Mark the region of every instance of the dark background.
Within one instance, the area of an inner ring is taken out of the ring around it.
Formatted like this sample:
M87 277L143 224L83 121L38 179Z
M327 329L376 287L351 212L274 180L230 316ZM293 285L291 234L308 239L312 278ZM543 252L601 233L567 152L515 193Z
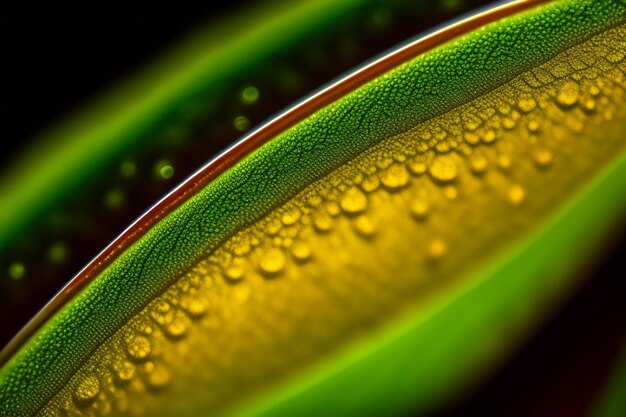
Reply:
M41 132L72 113L121 79L140 69L207 19L218 18L252 2L248 0L231 0L224 2L185 0L172 1L76 0L7 0L0 2L0 118L2 149L0 160L1 167Z

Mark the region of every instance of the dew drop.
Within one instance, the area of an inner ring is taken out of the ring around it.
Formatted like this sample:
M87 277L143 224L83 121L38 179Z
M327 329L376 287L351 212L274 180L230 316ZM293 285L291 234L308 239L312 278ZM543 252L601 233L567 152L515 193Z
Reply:
M355 219L355 228L358 233L362 236L367 238L371 237L375 234L376 230L376 225L370 217L365 215L361 215Z
M536 108L536 101L532 98L523 98L518 101L517 105L520 110L525 113L529 113L530 112Z
M509 202L514 206L518 206L524 201L525 197L525 191L522 187L518 185L514 185L509 189L508 196Z
M444 196L450 200L455 200L458 196L458 192L457 188L452 185L449 185L444 188Z
M456 177L458 172L457 166L451 158L447 156L443 156L435 159L431 164L429 168L429 172L433 179L436 181L444 183L453 181Z
M590 113L594 111L596 107L596 102L595 100L591 98L588 98L583 101L582 106L583 110L587 112L588 113Z
M494 142L496 138L496 134L495 133L493 130L488 130L482 134L481 139L484 143L489 144Z
M427 165L422 161L418 159L410 159L407 164L410 172L416 175L421 175L425 173L427 169Z
M282 272L284 268L286 263L286 259L285 255L281 249L274 248L265 253L261 259L259 265L263 273L267 275L274 275Z
M120 360L113 365L113 368L117 382L123 384L128 382L135 376L136 370L134 365L128 361L124 360Z
M342 210L348 214L355 214L363 212L367 207L367 198L365 194L360 190L356 187L350 187L343 195L340 200L340 206Z
M130 358L139 361L147 359L151 352L151 343L146 337L142 336L132 336L127 339L127 345L126 343L127 352Z
M206 312L206 307L205 303L198 299L192 298L186 298L181 301L181 306L186 313L193 319L197 319L203 316Z
M480 138L476 133L470 132L466 132L464 135L464 141L470 145L476 145L479 143L480 139Z
M557 97L557 102L560 106L565 107L570 107L576 103L579 97L579 89L578 85L574 82L569 81L563 84L560 88Z
M553 159L553 155L551 151L547 149L540 149L535 152L534 153L534 159L537 166L544 168L549 166L551 163Z
M427 218L429 210L429 206L427 202L421 199L414 199L410 204L410 210L414 218L418 220L423 220Z
M13 262L9 267L9 275L11 278L16 280L20 279L25 275L26 269L23 263L19 262Z
M433 259L438 259L444 256L447 250L447 246L445 242L441 239L435 239L429 243L427 249L429 257Z
M151 389L156 390L160 390L164 388L170 383L171 377L169 371L163 366L155 366L148 375L147 380L148 385Z
M250 122L248 118L242 115L237 117L236 117L233 122L235 129L242 132L248 130L250 127Z
M74 394L75 399L79 404L84 405L89 403L94 400L100 391L100 384L98 378L93 375L89 375L82 378L76 387Z
M376 190L379 186L380 182L377 176L367 176L362 182L361 185L362 189L366 192L372 192Z
M309 246L304 242L298 241L293 244L291 248L291 252L293 257L299 262L304 262L308 260L311 256L311 250Z
M185 315L179 314L176 319L166 325L164 329L165 334L171 339L177 340L185 336L188 330L189 324L189 320Z
M300 218L301 214L300 210L296 207L292 207L286 211L282 216L281 219L284 225L292 225L296 223Z
M539 124L536 120L532 120L528 122L527 127L530 133L537 133L539 129Z
M381 182L387 189L392 190L397 190L407 185L409 178L409 174L407 170L404 165L398 164L393 164L381 174Z
M320 212L315 215L313 222L314 227L317 231L321 233L325 233L331 230L333 224L333 220L327 213Z
M239 281L243 278L244 274L244 271L242 267L238 265L228 265L224 270L224 275L228 280L233 281Z
M504 154L501 154L498 158L498 165L502 170L506 171L510 169L512 163L511 159L508 155Z
M241 100L243 104L249 105L253 104L258 101L259 95L259 91L256 87L252 86L246 86L241 92Z
M479 175L483 174L486 170L488 165L488 162L486 158L482 155L473 155L470 160L470 169L475 175Z

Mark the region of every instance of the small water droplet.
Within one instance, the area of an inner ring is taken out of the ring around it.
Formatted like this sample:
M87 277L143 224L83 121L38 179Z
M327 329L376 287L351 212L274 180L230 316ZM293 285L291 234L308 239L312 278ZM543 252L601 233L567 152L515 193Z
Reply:
M233 122L235 129L242 132L248 130L250 127L250 122L248 118L242 115L236 117Z
M26 269L23 263L21 262L13 262L9 267L9 276L13 279L20 279L25 275Z
M578 101L579 95L579 86L574 82L568 81L561 86L558 93L557 98L557 102L560 106L565 107L570 107L574 105Z
M340 200L340 206L342 210L348 214L356 214L364 211L367 207L367 197L361 190L356 187L350 187L343 195Z
M282 215L281 219L284 225L292 225L296 223L300 218L301 214L300 210L296 207L291 207Z
M595 100L591 98L588 98L583 101L582 106L583 110L587 112L588 113L592 113L596 108L596 102Z
M315 216L313 220L313 224L315 228L318 232L325 233L331 230L333 223L333 219L327 214L322 212L318 212Z
M498 165L501 169L505 171L509 170L512 164L511 158L507 155L505 154L501 154L498 158Z
M340 206L337 202L333 201L329 201L324 204L324 208L325 208L327 213L332 216L334 217L338 216L341 212L341 210Z
M372 192L376 190L379 186L380 182L377 176L367 176L362 182L361 185L362 189L366 192Z
M132 336L127 339L126 347L129 357L134 360L139 361L147 359L151 352L151 343L146 337L142 336Z
M482 174L486 171L488 164L488 162L486 158L482 155L473 155L470 159L470 168L473 173L477 175L481 175Z
M537 133L539 129L539 123L535 120L530 120L527 125L529 132L533 133Z
M299 262L303 262L308 260L311 256L311 250L309 246L305 243L301 241L297 241L292 245L291 250L292 256Z
M365 215L361 215L355 219L355 223L354 223L356 231L362 236L367 238L371 237L375 234L376 230L376 225L370 217Z
M530 112L536 108L536 101L532 98L528 97L530 98L523 98L519 100L517 105L520 110L525 113L529 113Z
M135 376L136 370L134 365L128 361L124 360L121 360L114 363L113 368L116 378L117 382L123 384L128 382Z
M81 379L76 388L74 394L75 399L79 404L84 405L89 403L94 400L100 391L100 385L99 381L97 377L93 375L87 375Z
M538 166L543 168L548 167L551 163L553 159L553 155L551 151L547 149L540 149L535 152L534 153L534 158L535 162Z
M414 199L410 204L410 208L411 212L415 219L419 220L423 220L427 218L429 209L428 203L422 199Z
M155 366L150 372L147 378L147 382L149 387L153 390L160 390L166 387L169 383L171 379L170 373L164 366L160 365L161 366Z
M189 325L189 318L184 315L179 313L173 321L167 324L164 328L164 333L171 339L175 340L180 339L186 335Z
M496 138L496 136L495 131L490 129L490 130L485 131L481 136L481 139L484 143L489 144L494 142Z
M476 145L479 143L480 139L480 136L479 138L478 134L471 132L466 132L464 135L464 141L470 145Z
M158 178L166 180L172 178L175 172L173 166L170 161L163 159L156 162L154 169L155 169L155 173Z
M415 158L410 160L409 160L407 164L410 172L411 172L416 175L421 175L425 173L427 169L427 166L422 160Z
M431 259L438 259L444 256L447 250L447 246L445 242L441 239L436 239L429 242L427 250L428 254Z
M204 302L198 299L192 298L186 298L181 301L181 306L186 313L193 319L201 318L206 312L206 306Z
M267 275L275 275L283 271L286 263L286 259L285 255L281 249L274 248L265 253L261 259L259 265L262 271Z
M256 103L259 97L259 91L256 87L252 86L246 86L241 92L241 100L243 104L250 105Z
M409 174L407 170L404 165L399 164L395 163L397 164L393 164L381 174L381 182L387 189L392 190L397 190L407 185L409 178Z
M525 191L522 187L518 185L514 185L509 189L508 196L509 201L512 205L517 206L518 206L524 201L525 197Z
M224 274L227 279L231 281L239 281L243 278L244 274L244 270L241 266L237 265L228 265L224 270Z
M452 185L449 185L444 188L444 195L450 200L455 200L458 196L458 191L456 187Z
M430 174L434 180L442 183L454 181L456 178L458 170L456 165L452 158L447 156L443 156L437 158L433 160L429 168Z

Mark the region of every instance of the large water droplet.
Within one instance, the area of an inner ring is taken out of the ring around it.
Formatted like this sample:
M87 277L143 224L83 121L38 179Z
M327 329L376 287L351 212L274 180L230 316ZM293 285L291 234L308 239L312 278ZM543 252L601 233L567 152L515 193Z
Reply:
M286 259L285 255L281 249L274 248L265 253L261 259L259 265L263 273L267 275L274 275L282 272L284 268L286 263Z
M100 391L100 385L99 381L97 377L93 375L87 375L81 379L75 389L74 396L77 402L82 405L86 404L94 400Z
M340 206L342 210L348 214L356 214L364 211L367 207L367 198L365 194L360 190L356 187L350 187L343 195L340 200Z
M390 190L397 190L407 185L409 178L409 174L407 170L404 165L399 164L395 163L397 164L393 164L381 174L381 182L384 186Z
M569 107L574 105L578 100L580 91L579 90L579 86L575 82L569 81L561 86L557 95L557 102L560 106L565 107Z
M443 183L452 181L456 178L458 170L456 165L450 156L443 156L437 158L433 160L429 168L429 172L433 179L439 182L443 182Z

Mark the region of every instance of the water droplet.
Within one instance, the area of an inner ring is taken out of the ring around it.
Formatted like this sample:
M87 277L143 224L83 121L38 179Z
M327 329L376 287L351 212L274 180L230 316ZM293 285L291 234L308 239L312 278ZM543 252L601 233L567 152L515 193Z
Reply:
M93 375L89 375L82 378L76 387L74 394L76 400L79 404L83 405L88 403L94 400L100 391L100 384L98 378Z
M429 206L427 202L421 199L414 199L410 204L410 208L411 212L415 219L419 220L423 220L427 218L429 209Z
M269 236L273 236L277 234L282 229L282 225L280 221L275 218L273 218L268 221L266 228L266 232Z
M367 192L372 192L378 188L380 183L380 182L377 176L372 175L365 178L361 184L362 189Z
M173 176L175 172L173 166L170 161L164 159L156 162L154 169L157 177L161 179L169 179Z
M563 107L569 107L575 104L579 97L579 89L578 85L574 82L568 81L561 86L558 93L557 98L557 103Z
M237 117L236 117L233 122L235 129L242 132L248 130L250 127L250 122L248 118L242 115Z
M397 163L392 165L382 173L380 178L381 182L384 186L390 190L397 190L407 185L409 178L409 174L407 170L404 165L398 164Z
M281 219L284 225L292 225L296 223L300 218L301 214L300 210L296 207L291 207L283 214Z
M127 339L126 346L128 355L134 360L139 361L147 359L151 352L151 343L146 337L142 336L132 336Z
M241 95L241 99L243 104L250 105L256 103L259 97L259 91L256 87L252 86L247 86L242 90Z
M165 334L171 339L179 339L185 336L187 332L189 325L189 319L181 313L179 313L174 320L166 325L164 329Z
M511 159L508 155L502 154L498 157L498 165L502 170L506 171L510 169L512 163Z
M313 224L315 228L318 232L325 233L331 230L333 223L333 219L326 213L321 212L316 214L313 220Z
M284 268L286 263L286 259L285 255L282 250L277 248L273 248L266 253L261 259L259 265L262 271L267 275L274 275L282 272Z
M516 125L516 121L513 119L509 117L507 117L502 120L502 127L506 130L512 130Z
M483 174L486 170L488 165L488 162L486 158L482 155L473 155L470 160L470 168L471 170L474 174L479 175Z
M239 281L243 278L244 274L244 270L241 266L237 265L230 265L225 268L224 273L225 276L228 280L233 281Z
M508 197L509 201L512 205L517 206L521 204L524 201L525 197L525 191L522 187L518 185L513 185L510 189L508 193Z
M361 215L355 219L355 228L358 233L362 236L368 238L374 235L376 231L376 225L372 219L365 215Z
M536 163L538 166L543 168L548 167L551 163L553 159L553 155L551 151L547 149L540 149L535 152L534 153L534 159Z
M444 188L444 195L450 200L455 200L458 196L458 192L457 188L452 185L449 185Z
M163 366L161 365L159 366L155 366L150 372L147 378L147 382L150 388L154 390L160 390L166 387L169 383L171 379L169 371Z
M13 262L9 267L8 271L11 278L16 279L20 279L25 275L26 269L23 263L19 262Z
M408 161L407 166L408 164L409 171L416 175L421 175L425 173L427 169L427 165L421 160L416 158Z
M446 156L442 156L437 158L433 160L429 168L430 174L434 180L442 183L449 182L453 181L456 177L458 172L457 167L451 157Z
M204 302L198 299L192 298L186 298L181 301L181 306L186 313L193 319L201 318L206 312L206 306Z
M348 214L356 214L364 211L367 207L367 198L365 194L360 190L356 187L350 187L343 195L340 200L340 206L342 210Z
M324 204L324 208L325 208L327 213L334 217L339 215L341 213L341 209L339 204L336 203L338 202L333 201L329 201Z
M525 113L529 113L530 112L536 108L536 101L532 98L523 98L518 101L518 105L517 105L520 110Z
M481 139L484 143L489 144L494 142L496 138L496 136L495 131L491 130L487 130L482 134Z
M539 129L539 123L535 120L530 120L527 125L529 132L533 133L537 133Z
M465 142L471 145L475 145L479 143L480 139L480 137L475 133L471 132L467 132L464 134L464 138Z
M594 111L596 107L596 102L595 100L591 98L588 98L583 101L582 106L583 110L587 112L588 113L590 113Z
M297 261L302 262L308 260L311 256L311 250L309 246L304 242L298 241L293 244L291 248L291 252L293 256Z
M447 246L445 242L441 239L436 239L432 241L428 244L427 252L430 258L434 259L438 259L444 256L447 250Z
M128 361L124 360L121 360L114 363L113 368L118 383L126 383L130 381L134 377L136 370L134 365Z

